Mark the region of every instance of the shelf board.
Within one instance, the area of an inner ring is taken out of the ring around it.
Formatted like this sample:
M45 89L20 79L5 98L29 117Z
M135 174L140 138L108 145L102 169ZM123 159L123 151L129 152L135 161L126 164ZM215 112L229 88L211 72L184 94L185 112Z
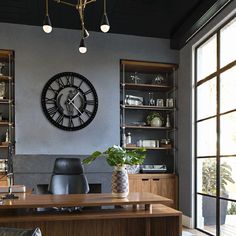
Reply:
M122 105L121 104L122 108L126 109L130 109L145 110L158 110L162 111L160 110L167 111L174 111L175 109L176 108L162 107L153 106L145 105Z
M0 121L0 126L9 126L13 124L13 123L8 122L10 121L6 121L2 120L4 121Z
M137 72L141 73L141 72L145 73L149 73L166 72L172 72L175 68L176 70L178 66L175 64L151 62L139 61L126 60L122 60L121 63L121 64L125 66L125 71L133 72Z
M8 57L9 55L12 56L13 54L14 53L10 50L6 50L2 49L0 51L0 57Z
M9 144L7 145L0 144L0 148L8 148L9 146Z
M143 147L147 150L170 150L174 148L171 147ZM132 150L138 149L141 147L124 147L125 149Z
M173 87L168 85L164 85L148 84L141 84L129 83L125 83L120 85L125 87L125 89L130 90L140 90L157 91L167 91L173 89Z
M12 100L8 99L0 99L0 104L8 104L12 103Z
M0 75L0 81L9 81L13 78L12 77Z
M135 125L124 125L120 128L135 129L141 129L156 130L170 130L174 128L170 127L168 128L166 127L157 127L147 126L143 126L139 125L141 126Z

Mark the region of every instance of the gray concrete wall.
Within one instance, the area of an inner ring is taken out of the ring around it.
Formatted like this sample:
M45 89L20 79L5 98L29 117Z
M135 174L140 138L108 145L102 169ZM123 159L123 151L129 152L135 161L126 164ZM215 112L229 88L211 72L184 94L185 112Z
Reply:
M15 50L15 100L16 104L15 108L16 128L16 155L14 159L14 163L17 183L21 183L31 187L41 180L48 181L48 174L56 155L87 155L96 150L103 150L112 145L120 143L119 128L120 110L119 103L119 65L120 59L126 59L156 61L161 62L178 63L178 51L170 50L169 45L169 40L100 33L90 32L90 36L87 41L88 52L83 55L78 52L78 47L80 39L80 31L74 30L56 29L50 34L45 34L40 27L9 24L0 23L0 48ZM64 71L71 71L79 73L88 78L94 86L98 94L99 104L97 115L90 125L83 129L75 132L66 132L55 127L48 122L41 109L40 98L42 90L46 82L54 75ZM104 173L104 169L100 169L102 165L97 162L96 170L98 179Z
M196 44L211 33L220 25L222 21L233 16L231 15L236 12L236 1L234 1L226 8L216 17L189 42L184 48L180 50L179 80L178 91L178 107L179 111L178 128L178 160L179 186L179 205L184 214L190 217L193 217L193 208L192 204L194 195L193 194L193 183L194 175L192 147L192 108L193 96L192 92L193 86L193 66L192 68L193 62L192 58L193 54L193 49Z

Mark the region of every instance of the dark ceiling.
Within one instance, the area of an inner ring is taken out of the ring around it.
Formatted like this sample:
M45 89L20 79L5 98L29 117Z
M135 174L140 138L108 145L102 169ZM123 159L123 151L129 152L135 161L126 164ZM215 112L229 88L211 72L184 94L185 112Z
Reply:
M228 0L144 0L107 0L107 11L111 27L110 32L114 33L153 37L163 38L167 38L171 39L171 47L178 49L183 46L187 38L191 36L199 27L203 23L214 13L223 6L232 1ZM5 22L38 26L42 25L45 13L45 0L5 0L0 2L0 22ZM49 0L49 13L53 27L76 29L80 29L80 21L78 12L74 8L57 3L53 0ZM89 4L86 8L85 14L86 28L93 31L100 31L99 27L103 6L103 0L97 0L96 2ZM63 0L75 4L78 0Z

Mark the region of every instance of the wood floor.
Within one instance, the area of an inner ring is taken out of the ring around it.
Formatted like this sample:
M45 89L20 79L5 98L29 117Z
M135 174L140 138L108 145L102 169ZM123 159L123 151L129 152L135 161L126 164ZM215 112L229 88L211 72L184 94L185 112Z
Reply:
M205 234L197 230L193 229L191 229L183 227L183 231L186 231L193 234L193 236L207 236L207 234Z

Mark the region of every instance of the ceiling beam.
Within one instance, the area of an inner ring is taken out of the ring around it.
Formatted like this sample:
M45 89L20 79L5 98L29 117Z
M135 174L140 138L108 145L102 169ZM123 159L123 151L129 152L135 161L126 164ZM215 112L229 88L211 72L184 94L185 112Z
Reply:
M180 49L196 34L214 17L227 5L232 2L234 1L232 0L212 0L208 1L203 1L192 13L190 17L186 20L184 22L178 29L177 31L172 34L170 44L171 49ZM212 6L207 6L212 3ZM207 11L204 9L208 9Z

